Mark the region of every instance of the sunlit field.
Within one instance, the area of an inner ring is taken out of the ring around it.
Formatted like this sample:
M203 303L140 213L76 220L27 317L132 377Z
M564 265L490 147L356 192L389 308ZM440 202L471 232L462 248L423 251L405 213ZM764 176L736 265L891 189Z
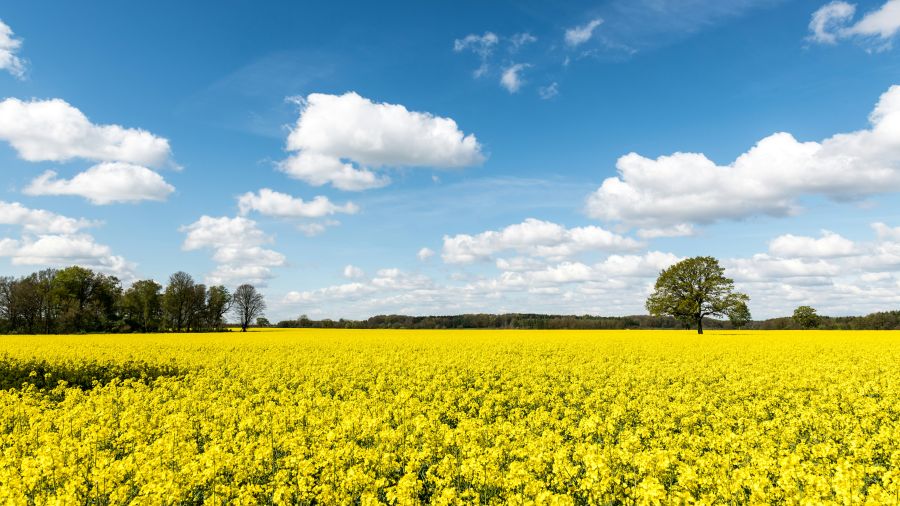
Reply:
M701 337L689 331L396 331L272 330L247 333L130 335L0 336L0 501L4 504L223 504L400 504L433 503L542 504L768 502L892 503L900 497L900 332L709 332Z

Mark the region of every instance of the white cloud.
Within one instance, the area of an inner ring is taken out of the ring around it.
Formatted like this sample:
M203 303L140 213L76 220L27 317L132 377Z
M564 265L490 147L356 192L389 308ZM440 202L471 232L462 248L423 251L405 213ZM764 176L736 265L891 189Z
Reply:
M527 32L524 32L513 35L509 40L510 42L510 52L516 52L526 45L537 41L538 38Z
M242 217L211 217L205 215L193 223L179 229L187 234L182 248L188 251L209 248L214 250L213 259L218 265L206 278L209 284L236 284L245 283L264 284L272 275L271 268L284 265L285 259L281 253L260 247L272 241L257 226L255 221Z
M42 235L34 237L27 237L19 243L18 248L11 257L14 265L46 266L53 267L65 267L76 265L115 275L125 280L133 279L134 275L135 264L127 261L121 256L113 255L109 246L96 243L93 237L85 234L75 235Z
M769 251L774 255L784 257L817 257L826 258L853 255L856 250L854 242L832 232L823 229L821 238L816 238L789 234L778 236L769 243Z
M450 276L451 281L443 283L430 277L393 268L379 270L373 278L305 291L293 291L286 294L280 303L291 308L290 313L329 314L335 317L366 317L376 314L396 313L407 314L450 314L468 312L532 312L628 314L642 313L649 285L661 269L677 261L677 257L667 253L649 252L643 255L614 255L602 262L592 265L576 262L562 262L554 265L532 264L529 268L518 271L503 270L495 277L470 280L463 276Z
M871 36L887 39L893 37L900 29L900 0L889 0L878 9L865 15L859 22L849 28L849 32L854 35Z
M499 37L495 34L488 31L482 35L470 34L463 38L454 40L454 52L461 52L467 50L471 51L480 57L480 66L472 73L476 79L486 74L489 68L489 59L499 41Z
M690 236L695 233L693 226L689 224L678 224L670 227L652 228L643 228L637 231L637 235L643 239L650 239L664 237L679 237Z
M900 242L900 227L891 227L881 222L876 222L871 225L879 240L888 241Z
M810 39L816 42L832 44L837 43L838 33L842 28L855 14L855 6L843 1L833 1L823 6L813 13L809 25L810 35Z
M237 247L263 244L272 241L256 225L255 221L241 217L230 218L226 217L213 217L204 215L194 223L181 227L180 231L188 233L183 245L185 250L194 250L208 247L217 248L232 246Z
M301 152L281 162L279 168L293 178L302 180L313 186L321 186L329 183L336 188L347 191L358 191L383 187L390 183L390 178L383 175L378 175L368 169L362 168L356 168L350 163L342 162L339 158L307 152Z
M0 239L0 256L9 257L13 265L26 265L52 267L64 267L74 265L79 265L128 279L132 278L135 265L122 257L114 254L108 246L97 243L91 235L81 232L85 228L92 227L99 224L88 220L71 218L44 210L27 208L19 203L0 202L0 224L22 227L20 239L4 238Z
M352 279L355 278L362 278L365 274L361 268L349 264L344 267L343 273L344 277Z
M521 74L523 70L531 65L518 63L520 64L514 64L506 68L502 73L500 81L501 85L511 93L517 93L524 83L524 81Z
M5 70L14 76L20 79L24 78L26 70L26 62L21 58L17 54L22 44L22 40L15 37L11 28L2 21L0 21L0 69Z
M835 135L820 142L800 142L788 133L777 133L763 139L729 165L719 166L701 153L678 153L653 160L632 152L617 161L619 176L608 178L587 200L587 211L590 216L604 220L649 229L684 226L691 223L705 224L724 219L740 219L756 215L786 216L793 213L799 208L796 199L804 195L821 195L837 200L855 199L863 196L900 190L900 86L892 86L881 98L869 118L871 125L869 129Z
M329 220L320 222L302 223L297 225L297 229L307 236L310 237L316 236L326 231L329 226L339 225L339 221Z
M264 215L288 218L318 218L338 213L351 214L358 212L358 207L351 202L341 205L334 204L326 196L316 196L310 202L287 194L278 192L264 187L257 193L249 192L239 197L238 202L240 213L247 216L252 210Z
M465 234L443 237L442 259L448 263L467 263L479 260L485 260L502 251L511 250L533 256L549 258L565 258L588 250L599 251L619 251L636 249L641 245L633 239L616 234L596 226L578 227L568 229L555 223L530 218L519 224L511 225L499 231L486 231L474 236Z
M788 235L775 238L770 244L770 251L745 258L730 259L723 262L729 274L733 276L740 288L751 295L751 305L762 314L769 316L789 314L797 305L810 304L819 309L820 313L835 315L861 314L892 309L900 302L900 278L896 274L900 266L900 227L891 227L883 223L873 223L872 228L875 233L875 240L866 242L852 242L831 232L823 232L821 238Z
M291 311L330 316L362 318L377 314L455 314L467 312L525 312L616 315L645 314L644 303L659 272L680 260L679 256L661 250L635 254L612 254L598 262L567 260L549 262L540 257L517 257L496 259L497 273L488 276L457 271L447 273L444 280L393 268L380 270L371 278L356 278L353 282L311 290L290 292L282 301ZM738 290L751 294L750 308L756 318L790 315L797 305L811 304L823 314L836 315L859 314L895 308L900 302L900 227L877 223L872 225L875 240L855 242L851 252L844 242L831 239L828 233L802 241L773 239L770 244L783 243L768 252L722 260L726 275L735 279Z
M90 235L79 234L75 235L42 235L33 240L22 241L13 260L13 264L30 265L59 265L69 263L78 263L85 260L109 256L111 251L108 246L97 244Z
M291 291L286 294L283 300L286 303L295 303L311 301L318 301L336 298L353 297L370 293L375 290L371 286L358 282L353 282L324 288L311 291Z
M286 149L296 153L280 164L280 169L289 175L315 186L330 184L340 189L354 191L384 186L389 183L388 177L374 173L373 169L388 167L413 167L458 168L480 164L484 159L480 145L473 134L465 135L451 118L438 117L428 113L409 111L403 105L373 102L352 92L343 95L311 94L306 98L297 123L288 136Z
M900 29L900 0L887 0L880 8L868 13L861 19L854 24L849 24L855 15L855 5L842 1L833 1L823 6L813 13L809 26L810 34L809 39L815 42L833 44L842 39L857 37L863 40L875 40L881 43L879 49L884 49L890 47L890 40Z
M547 100L551 99L555 97L559 94L559 87L557 82L553 82L546 86L539 88L538 92L541 99Z
M426 261L435 255L435 251L427 247L424 247L419 250L417 254L417 258L421 261Z
M482 57L488 57L499 41L499 36L487 30L483 35L470 34L461 39L454 39L454 51L459 52L466 50L470 50Z
M816 278L834 276L840 272L837 265L823 259L783 258L762 253L747 258L732 259L726 263L729 274L739 281L770 281L777 280L784 282L791 278L816 277Z
M565 35L565 41L568 46L572 47L576 47L586 42L591 39L593 32L599 25L603 23L603 19L596 18L584 25L571 28L566 30Z
M95 125L81 111L60 99L22 101L15 98L9 98L0 102L0 139L9 142L21 158L28 161L64 161L77 158L98 161L123 162L149 166L158 166L166 162L171 155L168 140L139 129L127 128L117 125Z
M102 205L120 202L163 201L174 191L174 187L166 182L159 174L143 166L114 162L106 162L94 166L68 180L57 178L56 171L47 171L33 180L22 192L29 195L72 195L84 197L94 204Z
M68 217L45 210L28 208L17 202L6 202L0 201L0 225L10 225L21 226L24 232L35 234L74 234L85 228L96 226L96 223L82 218L78 219Z

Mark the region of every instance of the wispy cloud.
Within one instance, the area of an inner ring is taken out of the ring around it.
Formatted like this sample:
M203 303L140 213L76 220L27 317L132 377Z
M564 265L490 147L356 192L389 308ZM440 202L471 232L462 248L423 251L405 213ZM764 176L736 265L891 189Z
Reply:
M502 71L500 82L501 86L505 88L508 92L513 93L518 92L525 82L522 76L523 71L531 65L528 64L516 63L518 64L513 64Z
M26 61L19 56L18 52L22 45L22 39L16 38L11 28L0 19L0 69L5 70L14 76L20 79L24 79L26 74L27 66Z
M584 25L574 27L566 30L565 35L565 41L568 46L572 47L576 47L590 40L595 29L603 23L603 19L599 18L595 18Z
M869 43L874 42L876 51L890 48L893 38L900 29L900 0L889 0L877 9L866 14L856 23L851 24L856 12L856 6L843 1L833 1L823 6L813 13L809 25L809 40L819 43L828 44L834 44L843 39L857 39L863 43Z

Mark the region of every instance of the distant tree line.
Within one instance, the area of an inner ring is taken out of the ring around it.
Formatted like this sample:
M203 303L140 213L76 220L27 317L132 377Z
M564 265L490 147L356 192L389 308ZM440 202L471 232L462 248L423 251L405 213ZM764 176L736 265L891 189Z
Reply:
M243 331L254 318L260 317L265 308L264 300L251 284L240 285L232 295L223 285L209 286L197 282L186 272L175 272L165 287L152 280L138 280L125 289L118 278L81 267L74 266L59 270L47 269L18 278L0 276L0 333L160 332L168 331L177 332L220 331L226 328L226 315L233 313L239 320Z
M280 321L276 326L284 328L337 328L360 329L558 329L680 329L687 328L687 324L672 317L661 317L642 315L615 317L584 315L557 315L511 313L507 314L467 314L444 316L377 315L364 320L332 319L312 320L304 315L297 319ZM730 322L706 319L703 324L708 328L731 328Z
M379 315L364 320L332 319L314 320L302 315L299 319L279 321L276 326L284 328L334 328L357 329L575 329L594 329L598 330L615 329L691 329L691 323L671 317L661 317L642 315L623 316L563 315L549 315L512 313L508 314L467 314L444 316ZM799 321L790 316L756 321L740 322L740 328L762 330L796 330L810 328L828 330L900 330L900 311L874 313L864 316L833 317L819 316L815 326L809 328L807 321ZM729 320L703 318L704 329L736 329L735 325Z
M853 316L835 317L816 315L811 318L805 310L791 317L784 317L774 318L748 325L748 328L766 330L820 329L821 330L900 330L900 311L875 312L864 316Z

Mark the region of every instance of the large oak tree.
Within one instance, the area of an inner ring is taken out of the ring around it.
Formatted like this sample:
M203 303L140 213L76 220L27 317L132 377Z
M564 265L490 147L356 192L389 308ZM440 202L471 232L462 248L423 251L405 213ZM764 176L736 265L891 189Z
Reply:
M725 277L724 270L715 257L693 257L681 261L662 271L655 284L655 289L646 302L646 307L652 316L671 316L687 323L695 324L699 334L703 333L702 320L706 317L720 317L727 316L733 319L749 319L749 312L746 305L749 300L749 296L734 291L734 284L732 279Z

